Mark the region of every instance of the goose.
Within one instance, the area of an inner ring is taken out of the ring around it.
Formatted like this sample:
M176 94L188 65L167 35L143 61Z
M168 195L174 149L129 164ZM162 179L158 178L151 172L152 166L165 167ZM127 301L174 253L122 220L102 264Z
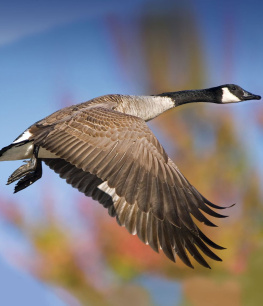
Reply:
M147 125L146 122L168 110L187 103L206 102L222 104L261 99L260 95L255 95L234 84L228 84L206 89L170 92L149 96L139 96L112 94L95 98L86 102L61 109L33 124L11 143L0 151L0 161L5 161L25 159L25 163L12 173L8 179L7 185L17 181L14 192L21 191L42 177L42 161L70 184L81 192L97 201L105 207L111 217L115 217L119 225L124 226L132 235L136 234L142 242L149 245L156 252L162 250L169 259L175 262L178 255L184 264L193 268L189 254L204 267L210 268L204 256L217 261L223 261L211 249L224 249L206 236L200 229L192 217L208 226L216 226L204 214L219 218L227 217L213 210L226 208L212 203L199 193L195 187L191 185L167 154Z

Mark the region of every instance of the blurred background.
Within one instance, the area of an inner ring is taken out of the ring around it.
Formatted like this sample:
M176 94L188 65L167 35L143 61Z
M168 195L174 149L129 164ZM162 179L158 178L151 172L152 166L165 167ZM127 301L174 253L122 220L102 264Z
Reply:
M244 103L221 106L209 104L186 105L168 112L148 124L170 156L188 179L202 194L213 202L222 205L237 204L225 212L230 216L223 220L213 220L220 228L202 228L208 236L228 249L216 252L224 262L209 262L213 270L205 269L192 260L196 269L189 269L180 262L172 263L162 254L158 255L118 225L99 204L79 193L45 166L42 179L26 190L14 195L12 186L5 186L8 177L22 162L6 162L0 164L0 304L9 306L24 305L56 306L69 305L181 305L258 305L262 304L263 258L263 164L262 160L263 114L262 101L249 101ZM122 1L55 1L9 0L0 3L0 126L1 132L0 147L6 146L31 124L62 107L82 102L97 96L112 93L145 95L178 90L204 88L229 83L235 83L256 94L263 95L263 21L262 16L263 2L254 0L246 1L223 0L219 1L150 1L144 0Z

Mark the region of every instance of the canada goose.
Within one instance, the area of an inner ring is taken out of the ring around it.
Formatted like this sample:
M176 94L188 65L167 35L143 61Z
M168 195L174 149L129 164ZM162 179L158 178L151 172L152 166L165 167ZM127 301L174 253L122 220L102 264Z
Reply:
M194 222L191 215L208 226L216 226L204 216L203 212L211 216L219 218L225 217L211 209L224 209L207 200L189 183L166 153L145 122L174 107L193 102L209 102L222 104L256 99L260 100L260 96L249 93L236 85L229 84L207 89L170 92L152 96L107 95L79 104L64 108L37 122L16 138L14 142L0 151L0 161L28 159L27 163L18 168L9 178L7 184L17 181L14 193L22 190L41 178L42 172L42 161L78 190L98 201L107 209L110 216L115 217L121 226L125 226L130 233L138 236L145 244L149 244L157 253L161 248L166 256L175 262L176 253L187 266L193 267L187 254L186 249L202 266L210 267L200 252L217 261L222 261L208 246L215 249L224 249L207 238Z

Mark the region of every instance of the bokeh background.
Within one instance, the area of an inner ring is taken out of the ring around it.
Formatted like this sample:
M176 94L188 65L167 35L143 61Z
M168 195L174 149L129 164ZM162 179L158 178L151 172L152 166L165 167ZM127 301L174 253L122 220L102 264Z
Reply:
M186 305L261 305L263 298L262 286L263 276L263 174L262 150L263 108L262 101L249 101L243 103L223 106L206 104L186 105L168 112L148 124L170 156L193 185L211 201L223 205L237 204L226 212L230 218L215 221L220 228L205 228L205 233L228 249L216 252L224 262L209 262L213 270L208 270L195 263L195 270L185 267L179 260L175 265L162 255L155 253L111 219L104 208L73 189L45 166L42 180L18 194L12 194L13 186L4 186L8 177L22 162L0 163L0 304L9 306L24 305L56 306L69 305ZM31 124L61 107L85 101L97 96L112 93L143 95L186 89L203 88L228 83L235 83L256 94L263 95L263 2L259 0L241 1L228 0L214 1L150 1L144 0L122 1L53 1L12 0L0 2L0 147L6 146Z

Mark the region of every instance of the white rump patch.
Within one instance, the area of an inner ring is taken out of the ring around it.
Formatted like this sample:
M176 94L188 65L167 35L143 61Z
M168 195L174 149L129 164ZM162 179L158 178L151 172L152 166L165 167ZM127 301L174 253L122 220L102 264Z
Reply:
M106 193L110 196L111 196L112 199L114 203L120 199L120 198L116 193L115 188L113 188L109 187L107 181L104 182L97 187L98 188L102 191Z
M239 102L241 101L238 97L231 93L227 87L224 87L222 88L223 92L222 99L222 103L230 103Z
M23 134L14 141L13 140L13 144L21 142L29 139L32 135L33 134L28 131L30 130L26 130Z

